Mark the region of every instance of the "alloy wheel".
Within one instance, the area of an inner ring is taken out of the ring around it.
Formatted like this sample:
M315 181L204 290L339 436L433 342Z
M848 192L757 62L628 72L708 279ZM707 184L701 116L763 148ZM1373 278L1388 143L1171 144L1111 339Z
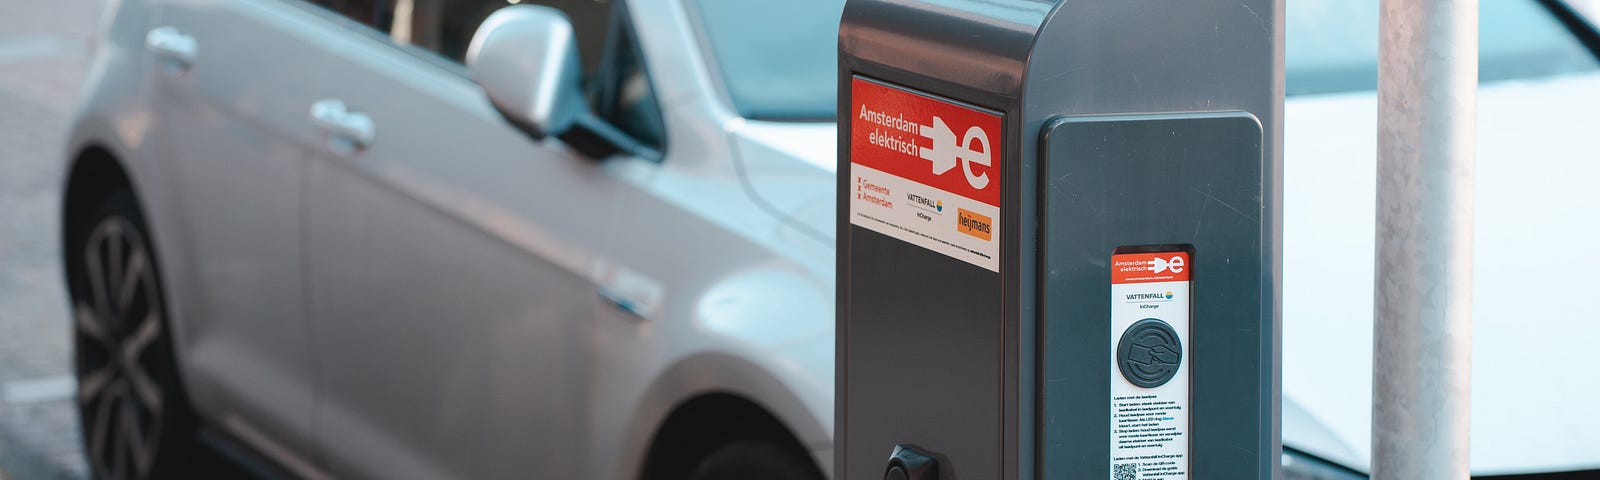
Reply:
M166 334L157 276L149 252L136 225L120 215L106 216L90 231L79 258L84 288L74 301L75 366L78 380L77 400L88 458L97 478L130 479L148 478L154 466L162 439L165 409L169 399L159 375L165 372L167 360L160 348Z

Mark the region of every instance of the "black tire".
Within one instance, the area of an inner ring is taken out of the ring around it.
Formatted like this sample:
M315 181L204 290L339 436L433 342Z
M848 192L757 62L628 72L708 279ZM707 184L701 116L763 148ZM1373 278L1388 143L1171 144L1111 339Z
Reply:
M690 476L690 480L822 480L822 476L810 458L804 454L771 442L759 440L741 440L724 445L705 457Z
M179 378L156 259L143 216L130 190L118 188L104 196L92 215L76 220L68 230L66 257L73 326L74 368L79 387L77 401L84 452L94 478L137 480L165 478L190 478L205 465L213 465L195 438L196 421Z

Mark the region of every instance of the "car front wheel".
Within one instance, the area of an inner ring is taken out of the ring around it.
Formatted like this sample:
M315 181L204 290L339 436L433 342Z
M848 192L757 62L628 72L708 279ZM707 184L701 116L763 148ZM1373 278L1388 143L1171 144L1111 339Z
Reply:
M94 213L70 230L68 262L74 338L74 367L78 385L77 400L84 450L94 477L105 479L173 478L184 461L193 462L193 419L179 385L171 338L162 299L160 279L143 220L131 193L122 188L106 196Z
M701 461L690 478L694 480L735 480L754 479L777 480L822 480L821 474L806 456L773 442L756 440L741 440L722 446Z

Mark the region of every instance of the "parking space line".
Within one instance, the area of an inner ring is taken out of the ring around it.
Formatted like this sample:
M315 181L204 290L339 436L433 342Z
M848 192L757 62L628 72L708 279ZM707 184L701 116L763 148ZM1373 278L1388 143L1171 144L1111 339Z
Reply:
M76 388L76 382L72 375L62 375L10 381L0 384L0 401L9 404L33 404L68 399L74 395Z

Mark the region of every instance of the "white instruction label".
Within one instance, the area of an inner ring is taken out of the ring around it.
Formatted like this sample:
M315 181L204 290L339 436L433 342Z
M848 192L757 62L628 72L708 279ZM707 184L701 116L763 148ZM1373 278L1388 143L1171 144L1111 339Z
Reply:
M1190 259L1186 252L1156 252L1112 255L1110 388L1111 400L1110 423L1111 480L1185 480L1189 478L1189 436L1190 364L1188 352L1191 308Z

